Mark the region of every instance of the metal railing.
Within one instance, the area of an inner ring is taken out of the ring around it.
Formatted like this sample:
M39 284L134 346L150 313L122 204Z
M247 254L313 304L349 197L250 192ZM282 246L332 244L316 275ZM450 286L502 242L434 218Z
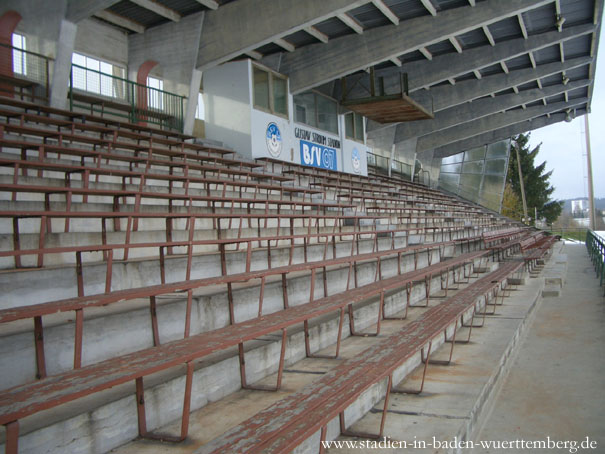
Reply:
M184 122L183 96L136 83L124 78L87 68L76 64L72 64L69 85L69 97L71 110L78 108L90 109L92 113L106 114L126 118L132 123L152 123L164 128L182 131Z
M406 177L409 178L411 177L412 167L410 164L404 163L400 161L394 160L391 162L391 166L392 172L393 172Z
M389 158L369 152L367 154L367 165L383 172L388 173L389 165L390 162L391 172L404 176L411 177L412 168L410 164L405 163L396 160L392 160Z
M563 239L571 241L580 242L580 243L585 241L588 229L579 227L565 228L557 228L552 226L544 229L554 235L559 235Z
M600 279L599 285L603 286L605 279L605 240L596 234L591 230L587 230L586 235L586 241L585 241L589 256L595 269L596 277Z
M13 46L0 43L0 91L3 94L13 94L18 93L21 97L26 96L32 99L48 99L49 91L49 76L50 58L37 53L17 48Z

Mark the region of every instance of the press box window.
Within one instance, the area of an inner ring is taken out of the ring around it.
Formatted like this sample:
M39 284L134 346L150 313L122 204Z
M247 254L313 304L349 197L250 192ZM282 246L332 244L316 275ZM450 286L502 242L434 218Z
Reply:
M350 113L345 114L345 129L346 137L352 139L364 142L363 141L364 139L363 128L363 116L353 112L348 112Z
M337 105L336 101L316 93L312 92L309 92L294 96L295 114L295 121L333 133L338 135L338 128Z
M254 66L253 69L253 85L254 107L276 114L288 117L287 86L287 80L286 78Z

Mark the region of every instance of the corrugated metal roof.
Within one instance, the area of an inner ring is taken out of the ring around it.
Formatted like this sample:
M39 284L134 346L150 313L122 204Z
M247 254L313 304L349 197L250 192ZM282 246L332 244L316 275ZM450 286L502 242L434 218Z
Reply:
M594 20L593 19L595 4L594 0L565 0L561 2L561 12L563 17L565 17L566 21L563 27L564 28L579 24L590 23Z
M353 30L336 17L333 17L315 25L315 27L323 33L327 35L331 39L332 39L349 34L354 33Z
M588 66L583 66L581 67L566 71L566 75L572 80L588 79L589 77L589 71Z
M379 10L371 3L363 5L348 12L348 14L358 21L362 25L364 29L372 28L387 25L392 25L392 22Z
M468 49L479 46L484 45L489 45L489 42L485 34L482 29L476 29L460 35L455 36L459 40L463 47L463 49Z
M538 8L525 12L522 16L529 35L532 35L546 32L556 30L555 19L556 12L554 3L550 3Z
M588 96L588 88L586 87L580 87L582 88L575 89L568 92L568 95L569 99L576 99L586 97Z
M286 41L292 44L296 47L300 47L306 45L314 44L320 42L316 38L304 31L299 31L295 33L284 37Z
M482 76L488 76L490 75L502 73L503 71L500 65L499 64L495 64L481 69L480 72Z
M561 84L562 79L562 75L563 74L559 73L558 74L554 74L550 76L541 79L542 84L544 87L548 86Z
M402 20L408 20L417 17L431 15L428 11L423 5L420 0L389 0L385 2L396 15Z
M450 9L462 7L469 7L469 3L468 0L430 0L436 8L438 12L443 11Z
M167 19L147 9L141 7L127 0L123 0L106 9L112 12L141 24L147 28L153 26L169 21Z
M431 45L426 48L434 57L445 54L451 53L455 53L457 52L449 40L445 40Z
M590 53L590 48L592 39L592 35L585 35L566 41L563 45L566 60L567 59L583 56L588 56Z
M556 61L560 61L560 53L558 45L554 45L538 50L533 53L535 58L538 65L543 64L552 63Z
M508 68L512 71L512 70L528 68L532 67L531 62L528 55L524 54L515 58L510 59L505 62Z
M521 91L528 90L532 89L539 88L539 87L536 81L531 81L533 82L528 82L528 83L517 86L517 88Z
M518 20L515 15L515 17L510 17L489 25L488 27L496 42L496 43L502 41L509 39L516 38L521 36L521 29Z

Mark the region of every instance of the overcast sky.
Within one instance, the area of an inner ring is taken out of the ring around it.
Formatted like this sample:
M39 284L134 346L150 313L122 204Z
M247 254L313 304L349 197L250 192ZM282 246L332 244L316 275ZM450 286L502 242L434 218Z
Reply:
M566 199L587 196L586 145L584 129L584 116L580 116L569 123L562 122L532 131L530 143L532 148L542 142L542 147L536 159L536 164L547 161L546 168L553 171L550 181L555 188L553 197L557 199ZM589 125L591 141L593 179L594 197L605 197L605 51L601 48L598 53L595 85L592 97L592 111L589 115ZM603 46L605 42L602 38L599 44Z

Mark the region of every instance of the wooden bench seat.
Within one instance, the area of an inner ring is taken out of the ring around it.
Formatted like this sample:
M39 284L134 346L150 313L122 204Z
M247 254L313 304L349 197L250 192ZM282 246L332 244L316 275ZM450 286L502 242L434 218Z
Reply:
M10 140L0 138L0 146L18 149L22 149L22 160L27 161L26 150L36 150L38 154L38 161L44 162L48 153L55 153L59 155L68 155L80 157L82 167L87 159L92 159L97 167L101 169L100 160L106 159L125 162L130 164L130 170L134 172L133 176L137 175L136 167L140 167L140 174L146 175L148 165L165 166L170 169L179 168L188 173L189 169L199 171L203 173L207 172L235 176L245 175L248 179L237 179L233 178L229 180L218 178L212 178L204 176L198 181L207 185L212 184L228 185L283 192L297 192L305 194L321 194L320 190L284 184L274 184L249 181L248 178L252 179L257 178L263 180L267 179L272 180L272 176L254 172L242 172L236 169L225 167L206 166L193 163L172 161L155 158L148 158L111 153L105 153L99 151L54 145ZM170 179L167 175L161 179ZM277 180L284 181L277 176ZM155 174L159 177L163 174ZM195 173L191 177L195 179Z
M67 118L71 121L92 122L108 126L130 130L153 136L183 140L193 139L194 137L174 131L164 130L157 128L135 124L128 122L111 119L89 114L50 107L45 105L33 103L21 100L0 96L0 105L9 106L21 109L26 113L35 112L39 114L54 115Z
M164 279L160 285L115 291L108 291L104 294L86 296L82 294L77 297L25 306L0 310L0 324L26 319L34 319L36 360L38 378L46 376L42 317L62 312L74 312L77 326L74 335L74 368L80 367L82 360L82 348L84 309L125 303L134 300L149 299L152 317L151 322L154 345L160 344L157 318L154 315L157 296L171 294L182 294L187 301L184 331L184 337L189 336L191 321L191 305L194 291L211 286L224 286L228 293L228 307L231 324L235 323L235 309L231 291L234 284L254 281L260 283L261 289L273 277L281 277L283 290L282 301L284 309L289 307L287 292L287 275L301 272L310 273L310 283L309 301L313 301L316 287L316 276L320 272L348 265L348 275L346 290L358 287L357 276L357 265L364 263L377 263L376 280L382 279L381 262L389 258L397 259L398 276L402 274L401 259L406 254L414 254L415 272L419 254L426 252L429 266L421 270L428 279L423 280L427 302L430 297L430 281L433 275L440 276L454 268L484 256L486 251L477 251L431 265L431 257L436 249L442 257L441 250L453 242L442 242L433 244L400 248L311 262L307 262L253 271L249 267L249 256L247 257L248 265L245 272L228 274L220 276L191 280L187 276L184 281L166 284ZM258 310L259 318L263 313L263 290L258 296ZM378 331L380 326L381 312L378 313ZM324 279L324 294L327 292ZM410 296L408 287L408 302ZM409 273L403 275L409 277Z
M483 277L437 306L429 309L418 318L388 338L329 371L320 378L300 391L281 400L197 450L195 454L215 454L227 452L244 452L248 454L288 453L316 432L322 429L322 440L325 440L326 426L332 419L340 415L341 421L341 432L347 433L344 412L363 392L382 380L388 378L387 394L378 438L383 436L383 429L388 407L388 394L394 391L393 376L394 370L422 349L426 354L425 364L429 363L431 343L435 337L445 333L448 326L462 318L466 312L476 307L476 301L499 285L509 276L520 268L520 263L510 262L502 265L498 270Z
M427 274L452 265L468 263L482 256L484 251L462 255L444 263L400 275L317 300L268 315L144 350L45 378L38 381L15 387L0 393L0 424L6 425L7 433L6 451L10 453L17 452L19 419L129 381L136 380L139 426L142 436L147 435L144 419L143 377L183 364L187 365L187 381L180 439L187 436L193 368L193 361L217 351L236 346L240 349L240 363L243 387L251 387L246 384L243 354L243 344L260 336L282 330L282 352L280 360L280 377L283 366L287 328L323 315L340 311L342 320L344 308L380 295L379 311L382 311L384 293L406 287L406 283L425 278Z

